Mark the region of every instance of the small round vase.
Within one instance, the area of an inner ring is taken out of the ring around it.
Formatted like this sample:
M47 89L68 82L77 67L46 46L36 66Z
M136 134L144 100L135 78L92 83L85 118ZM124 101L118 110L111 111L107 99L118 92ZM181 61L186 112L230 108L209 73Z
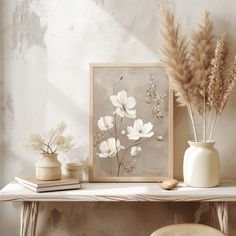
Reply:
M79 163L66 163L64 167L65 173L65 175L71 178L73 178L78 179L81 183L82 181L82 177L83 165Z
M219 155L217 151L214 147L215 141L201 142L196 142L188 141L189 147L185 152L184 157L183 173L184 175L184 182L187 186L196 187L213 187L219 185L220 173L220 166Z
M55 154L43 154L39 161L35 164L36 168L36 178L39 180L57 180L61 178L61 163L58 161L57 156L59 154L53 153Z

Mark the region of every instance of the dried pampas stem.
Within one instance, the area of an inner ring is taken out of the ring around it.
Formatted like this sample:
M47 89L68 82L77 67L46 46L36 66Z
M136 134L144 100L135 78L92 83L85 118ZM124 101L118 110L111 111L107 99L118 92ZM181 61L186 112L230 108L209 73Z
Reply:
M203 140L206 141L206 96L204 96L203 103ZM205 93L205 86L204 88L204 95Z
M192 33L191 42L191 52L188 51L188 42L185 37L181 34L179 24L175 22L174 15L164 5L161 1L161 12L163 23L161 29L162 46L163 60L162 60L164 68L169 78L171 87L175 92L176 99L179 105L187 107L190 117L193 129L195 140L198 141L194 115L198 115L201 119L202 125L201 133L205 142L209 133L209 139L211 139L217 124L219 118L228 100L230 94L236 82L236 56L225 74L226 58L228 54L226 38L225 34L217 41L215 51L214 48L213 22L210 20L208 11L203 13L201 22L198 26L198 29ZM215 115L213 119L213 114Z
M186 86L191 79L191 73L189 63L189 58L187 50L188 44L185 38L181 34L179 25L175 23L174 16L162 3L161 6L161 13L163 21L163 26L161 30L161 36L163 44L161 49L163 54L163 59L162 61L165 69L169 77L171 86L175 92L175 95L178 103L182 106L187 106L190 101L187 90L186 91Z
M209 136L209 140L211 140L213 135L213 133L215 129L219 118L219 114L217 115L215 115L214 118L211 129Z
M205 120L204 115L204 110L206 105L207 99L207 92L205 88L208 86L208 78L210 74L211 61L214 54L213 42L214 38L213 31L213 22L209 18L209 13L205 11L202 15L202 19L200 24L198 26L198 30L193 32L191 39L192 44L191 53L191 59L190 61L193 77L189 85L189 88L191 92L191 102L194 106L199 115Z
M235 56L226 73L224 73L226 56L227 56L226 45L227 45L225 37L225 35L219 40L218 40L215 52L215 56L213 60L212 61L212 67L209 86L208 88L209 90L209 99L211 103L212 107L215 111L215 117L214 117L209 137L210 140L216 127L219 116L221 115L224 108L227 102L231 92L235 85L236 79L236 56Z
M225 77L223 80L223 85L222 90L221 101L219 110L219 114L221 114L227 102L231 92L235 85L236 79L236 55L230 65Z
M182 106L187 106L188 111L190 116L194 134L195 141L197 141L197 135L195 123L193 115L193 111L190 102L188 91L188 84L190 83L192 76L189 63L189 57L187 49L188 45L187 41L181 34L179 25L175 23L174 16L162 3L161 6L161 13L163 21L163 26L161 31L161 35L163 43L163 45L161 49L163 54L163 59L162 61L165 69L169 77L170 83L172 88L175 92L176 99L178 103Z
M197 143L198 139L196 130L196 126L193 114L193 111L190 103L187 107L191 120L194 134L194 139Z
M211 105L216 112L216 114L220 114L221 113L222 99L222 95L223 77L223 73L225 66L225 62L227 54L227 47L226 36L224 33L223 37L218 40L216 46L214 57L212 61L211 73L209 77L208 93L209 101Z
M211 106L207 116L206 127L206 137L209 137L208 133L210 133L210 127L212 116L212 108ZM208 139L209 141L209 138Z
M195 109L202 119L202 126L203 140L206 141L206 132L207 126L206 121L208 98L206 88L208 85L208 79L210 72L211 60L213 56L214 51L213 44L214 37L213 32L213 22L210 20L208 11L202 14L202 19L200 24L198 26L198 30L193 32L191 40L192 41L191 60L190 59L191 65L191 69L193 72L193 78L190 83L189 87L191 92L191 102Z

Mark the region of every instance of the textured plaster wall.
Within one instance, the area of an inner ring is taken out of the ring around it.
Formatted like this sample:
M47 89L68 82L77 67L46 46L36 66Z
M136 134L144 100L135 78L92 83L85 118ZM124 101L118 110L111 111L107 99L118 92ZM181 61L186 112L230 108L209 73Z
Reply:
M86 165L88 153L88 144L89 62L158 62L160 55L158 47L160 43L158 33L159 21L157 0L59 0L0 0L0 188L16 175L32 171L37 158L22 148L22 144L30 132L43 129L51 126L57 122L64 120L69 124L68 132L75 137L76 146L69 158L73 160L82 160ZM90 204L42 204L40 208L38 235L123 235L148 235L156 228L169 222L177 222L192 221L194 217L194 211L199 208L197 204L190 204L185 207L181 204L128 203ZM168 0L168 5L174 10L181 21L181 25L184 31L188 32L199 20L200 13L206 9L210 11L215 23L216 33L229 32L232 43L232 52L236 53L235 9L236 2L232 0L225 1L195 0ZM221 120L215 136L221 157L222 177L227 179L231 178L235 179L236 153L235 145L236 133L234 128L236 123L236 93L234 92ZM182 178L182 158L187 140L191 138L191 131L188 118L184 109L179 108L175 110L174 146L175 174L176 178ZM18 235L19 229L19 204L4 203L0 205L0 235ZM230 203L231 235L235 234L236 205ZM180 210L179 216L173 213Z

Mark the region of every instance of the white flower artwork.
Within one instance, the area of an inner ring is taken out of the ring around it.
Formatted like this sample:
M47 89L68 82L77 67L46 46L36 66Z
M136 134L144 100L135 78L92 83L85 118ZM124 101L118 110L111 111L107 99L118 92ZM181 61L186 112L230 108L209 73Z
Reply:
M142 148L139 146L134 146L131 148L131 152L130 153L132 157L136 157L138 154L138 153L142 151Z
M154 132L152 130L153 126L152 123L149 122L145 124L142 123L144 122L140 119L136 119L138 120L135 120L133 126L129 126L127 127L128 135L127 135L130 140L138 140L142 138L149 138L153 136L154 134Z
M113 106L114 111L112 113L113 117L109 116L100 117L97 122L97 125L101 131L107 131L114 127L113 133L107 133L111 136L109 139L102 141L99 145L99 151L98 156L101 158L111 158L116 156L118 166L116 176L119 177L122 166L129 174L131 171L128 164L124 161L128 153L127 151L131 150L130 153L132 157L137 156L138 152L141 152L141 146L137 147L135 143L131 143L127 146L121 146L119 138L120 134L124 134L124 130L121 129L122 125L123 119L132 119L136 117L136 112L135 108L136 104L136 100L133 96L129 96L125 90L121 90L115 95L110 96L110 100ZM140 145L141 145L143 138L151 138L154 133L152 130L153 125L149 122L147 124L143 124L143 120L137 118L134 122L134 127L127 126L127 130L129 134L127 135L130 140L138 140ZM120 129L118 131L117 126L119 122ZM130 168L134 169L134 163ZM120 150L124 152L119 154ZM111 170L110 170L112 175L112 168Z
M114 119L114 118L110 116L106 116L104 117L100 117L100 118L97 123L98 126L100 130L105 131L112 128L113 127Z
M169 148L171 148L169 141L169 103L168 96L169 90L168 81L161 66L118 66L95 66L92 71L93 85L93 117L91 125L92 129L92 163L91 180L100 181L118 181L118 177L125 181L135 181L136 177L150 181L153 177L153 180L169 176L169 162L170 164ZM162 141L157 137L162 137Z
M113 157L122 149L122 145L121 147L119 139L109 138L109 139L102 142L99 147L100 150L99 157L104 158Z
M120 117L135 118L136 116L136 110L134 109L136 105L136 99L133 97L129 97L127 96L127 92L124 90L120 91L119 91L117 95L112 95L110 98L110 99L112 103L116 108L116 115L117 113Z

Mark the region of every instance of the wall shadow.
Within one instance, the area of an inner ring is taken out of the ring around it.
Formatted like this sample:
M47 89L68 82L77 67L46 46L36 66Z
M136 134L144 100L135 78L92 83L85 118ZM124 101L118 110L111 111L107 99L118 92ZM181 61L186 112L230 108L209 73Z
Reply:
M3 3L4 2L0 1L0 188L1 188L4 182L4 165L5 155L5 151L4 136L5 138L4 132L5 134L4 125L4 120L5 115L4 102L5 101L4 96L4 47L3 22L4 17L3 16L3 11L4 11L3 7Z

